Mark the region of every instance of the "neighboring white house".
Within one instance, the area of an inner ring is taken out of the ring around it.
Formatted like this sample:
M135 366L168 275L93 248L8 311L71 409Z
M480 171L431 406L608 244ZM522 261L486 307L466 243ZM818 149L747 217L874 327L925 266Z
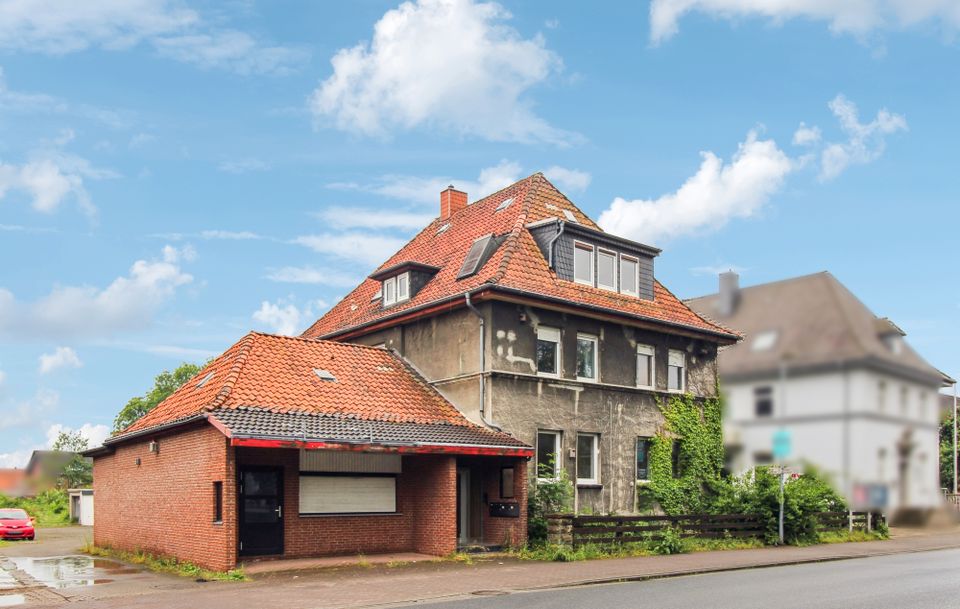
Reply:
M905 333L886 318L878 318L831 274L826 272L740 289L736 273L720 274L720 293L686 301L697 312L744 333L744 341L723 350L718 358L721 386L726 399L725 432L729 467L735 474L774 462L773 435L784 430L789 434L791 451L785 462L799 468L809 463L828 475L855 507L880 508L892 514L900 507L932 508L941 505L938 458L939 388L954 382L925 361L904 340Z
M75 521L79 524L85 526L94 526L94 493L93 489L87 488L82 489L68 489L70 519Z

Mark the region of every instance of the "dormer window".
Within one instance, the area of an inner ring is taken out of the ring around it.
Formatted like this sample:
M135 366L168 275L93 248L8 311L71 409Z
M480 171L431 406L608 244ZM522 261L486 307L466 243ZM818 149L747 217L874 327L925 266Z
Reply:
M598 251L597 264L597 286L601 288L613 291L617 291L617 279L616 275L617 253L601 249Z
M580 242L575 242L574 251L574 280L579 283L590 285L594 285L594 249L592 245Z
M410 299L410 284L409 271L389 278L382 281L383 302L384 306L390 306Z

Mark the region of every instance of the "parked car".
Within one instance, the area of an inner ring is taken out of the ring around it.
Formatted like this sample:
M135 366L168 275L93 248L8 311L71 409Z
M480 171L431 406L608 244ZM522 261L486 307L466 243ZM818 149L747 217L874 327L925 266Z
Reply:
M24 539L33 540L35 537L35 520L29 516L25 510L14 508L0 508L0 539Z

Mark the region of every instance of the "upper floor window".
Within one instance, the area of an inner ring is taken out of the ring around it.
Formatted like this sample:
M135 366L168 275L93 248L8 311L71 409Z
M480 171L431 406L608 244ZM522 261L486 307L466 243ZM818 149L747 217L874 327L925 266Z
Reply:
M597 265L597 286L606 289L613 291L617 291L617 253L601 249L598 250Z
M685 391L685 352L677 350L669 350L668 357L668 391L681 392Z
M399 275L383 280L382 290L384 306L392 305L410 299L410 284L409 271Z
M546 376L558 376L560 371L560 329L541 326L537 328L537 341L536 352L537 368L538 374Z
M773 389L769 386L763 386L754 388L755 412L756 417L769 417L773 415Z
M536 457L537 469L537 478L541 480L555 480L559 478L560 466L561 433L558 431L550 431L540 430L537 434L537 453Z
M653 346L647 345L637 345L637 387L653 388L655 376L655 350Z
M620 260L620 290L622 293L634 296L638 296L638 280L639 263L638 259L625 255L621 255Z
M577 339L577 352L576 371L578 380L594 381L598 380L598 337L584 334L578 334Z
M885 381L879 381L877 387L877 395L878 405L879 411L884 412L886 409L886 391L887 387Z
M908 414L909 406L909 392L907 386L901 386L900 391L900 402L901 412L904 416Z
M574 253L574 281L590 285L594 285L594 249L591 245L579 242L575 242Z

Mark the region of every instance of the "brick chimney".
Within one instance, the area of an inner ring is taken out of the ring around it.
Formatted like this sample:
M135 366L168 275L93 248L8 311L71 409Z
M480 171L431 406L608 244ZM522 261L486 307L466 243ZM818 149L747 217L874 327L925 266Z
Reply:
M440 219L447 219L453 214L467 206L468 202L468 198L467 193L456 190L452 184L448 188L441 192L440 197Z
M738 273L731 270L719 274L719 311L721 316L728 317L734 314L739 303L740 298L739 277Z

